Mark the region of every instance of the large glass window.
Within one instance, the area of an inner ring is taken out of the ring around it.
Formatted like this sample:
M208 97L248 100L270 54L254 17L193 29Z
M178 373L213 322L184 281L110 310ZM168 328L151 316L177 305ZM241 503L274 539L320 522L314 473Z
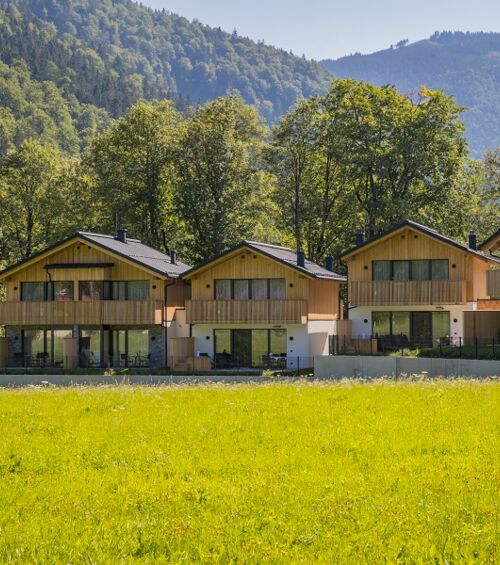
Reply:
M123 301L127 300L127 282L125 281L114 281L112 287L113 285L113 300Z
M74 297L73 282L71 281L55 281L48 284L48 300L58 301L73 301Z
M80 281L79 286L79 292L80 300L85 301L108 300L111 298L111 283L104 281Z
M392 312L392 324L391 335L400 335L405 336L409 339L410 333L410 312Z
M227 279L219 279L215 281L215 300L231 300L231 280Z
M58 366L58 365L62 366L64 362L64 340L72 337L72 330L54 330L52 338L53 356L53 361L54 365Z
M373 280L391 280L391 261L374 261L372 266L373 270Z
M448 260L432 260L431 263L431 276L432 280L449 280L449 264Z
M391 312L372 312L372 331L373 335L378 336L391 335Z
M285 279L270 279L270 299L277 300L285 300Z
M430 262L427 260L413 260L411 263L411 276L412 280L430 280Z
M95 329L82 329L80 339L80 351L81 363L86 367L97 367L101 366L101 330Z
M268 330L264 329L265 330L252 330L252 345L251 343L252 351L252 366L257 367L261 366L265 364L265 360L269 353L269 335Z
M270 354L282 357L286 357L287 351L286 330L282 329L274 329L270 331Z
M44 359L47 357L46 348L45 331L32 329L23 331L23 352L28 365L36 365L39 361Z
M410 278L410 261L393 261L393 280L400 281L408 281Z
M145 360L148 358L149 352L149 331L146 329L141 329L137 330L128 330L128 348L129 362L136 366L140 366L145 364Z
M127 300L134 301L143 301L148 300L149 296L149 281L130 281L127 283L128 289L127 296Z
M234 280L233 285L234 283L234 300L248 300L250 297L250 286L248 280Z
M215 350L216 354L231 354L231 330L215 330Z
M253 300L268 300L268 279L254 279L250 282L252 283L252 293L251 295Z
M46 298L46 294L45 292L46 288L44 282L22 282L21 285L21 301L31 302L32 301L44 301Z
M434 340L450 336L450 313L447 311L440 312L432 312L432 336Z

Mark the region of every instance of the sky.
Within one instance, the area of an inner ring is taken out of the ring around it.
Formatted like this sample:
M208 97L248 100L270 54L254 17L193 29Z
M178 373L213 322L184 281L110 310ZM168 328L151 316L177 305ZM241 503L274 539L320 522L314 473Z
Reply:
M178 14L231 32L235 29L241 35L292 51L296 54L316 59L335 58L356 52L367 53L386 48L402 39L408 39L412 42L428 37L437 30L484 31L500 31L500 0L142 0L142 4L157 8L163 8Z

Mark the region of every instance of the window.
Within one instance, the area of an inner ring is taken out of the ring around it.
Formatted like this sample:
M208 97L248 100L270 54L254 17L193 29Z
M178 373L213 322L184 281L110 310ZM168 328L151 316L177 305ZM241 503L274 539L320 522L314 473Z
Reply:
M447 311L440 312L432 312L432 336L434 340L441 338L450 336L450 313Z
M448 260L431 260L431 276L432 280L449 280L449 264Z
M113 282L113 298L114 300L123 301L127 300L127 285L126 281L117 281Z
M220 279L215 281L215 300L231 300L231 280L224 280Z
M111 283L107 281L80 281L79 286L79 292L80 300L85 301L110 300L112 288L111 287Z
M285 300L285 279L270 279L270 293L269 297L273 300Z
M234 283L234 300L248 300L250 297L250 285L248 280L234 280L233 285Z
M373 261L373 280L391 280L391 261Z
M46 287L44 282L22 282L21 285L21 301L29 302L36 301L44 301L46 298Z
M274 329L270 331L270 354L279 356L286 357L287 349L286 334L286 330L282 329Z
M383 281L391 280L398 281L407 281L412 280L416 281L439 280L449 280L449 269L448 260L414 260L410 261L402 260L385 261L373 261L372 268L372 277L374 281L378 280Z
M400 281L406 281L410 280L410 261L393 261L393 280Z
M372 312L372 331L373 335L378 336L391 335L391 312Z
M73 281L68 281L64 282L56 281L48 284L48 291L47 296L48 300L61 302L72 301L74 300Z
M251 281L252 285L252 292L251 296L253 300L268 300L268 279L254 279Z
M392 312L391 323L392 323L391 332L392 335L400 335L405 336L409 339L410 333L410 312Z
M127 300L132 301L144 301L149 299L149 281L128 281L127 284Z
M215 330L215 354L227 355L231 354L231 330Z

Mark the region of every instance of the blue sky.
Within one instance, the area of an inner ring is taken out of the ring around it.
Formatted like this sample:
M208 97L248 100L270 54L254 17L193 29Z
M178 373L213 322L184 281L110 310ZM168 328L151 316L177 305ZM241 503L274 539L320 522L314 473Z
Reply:
M143 4L158 8L163 8L192 19L196 18L204 23L231 31L236 28L239 34L293 51L299 55L305 54L309 58L334 58L357 51L366 53L382 49L404 38L414 41L427 37L437 30L488 31L500 31L500 0L244 0L142 0Z

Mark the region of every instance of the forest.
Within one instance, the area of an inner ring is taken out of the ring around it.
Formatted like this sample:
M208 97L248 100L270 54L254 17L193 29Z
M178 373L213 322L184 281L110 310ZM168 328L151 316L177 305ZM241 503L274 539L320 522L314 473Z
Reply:
M354 233L362 228L368 237L407 217L464 241L472 228L480 239L491 234L499 225L500 149L490 151L472 160L463 121L466 112L451 95L424 87L408 96L389 85L376 86L363 81L333 78L317 64L270 47L163 12L150 10L127 0L0 0L0 267L18 261L77 230L113 233L119 223L129 227L131 235L166 252L175 247L185 262L195 263L245 238L303 248L309 257L320 262L328 253L336 257L352 244Z

